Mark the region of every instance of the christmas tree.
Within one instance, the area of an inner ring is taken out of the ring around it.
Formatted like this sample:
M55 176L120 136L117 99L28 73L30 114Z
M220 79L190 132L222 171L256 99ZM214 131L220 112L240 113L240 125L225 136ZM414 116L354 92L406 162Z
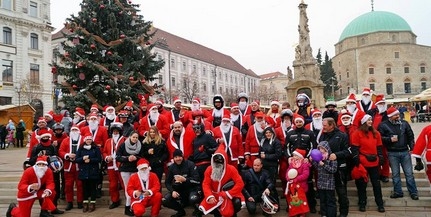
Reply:
M55 53L62 60L57 63L52 63L52 73L64 76L66 81L59 83L54 80L58 88L62 88L63 96L62 101L68 109L73 109L77 107L81 107L88 111L92 104L98 104L100 110L106 105L111 105L115 107L120 107L130 100L137 104L139 103L138 95L154 94L154 89L146 83L155 79L154 75L164 66L164 60L156 60L156 54L150 52L155 45L150 43L151 38L155 32L151 30L152 22L143 20L143 16L138 14L138 5L126 0L82 0L81 9L77 16L73 15L66 19L65 28L69 33L64 36L68 39L62 44L64 53Z

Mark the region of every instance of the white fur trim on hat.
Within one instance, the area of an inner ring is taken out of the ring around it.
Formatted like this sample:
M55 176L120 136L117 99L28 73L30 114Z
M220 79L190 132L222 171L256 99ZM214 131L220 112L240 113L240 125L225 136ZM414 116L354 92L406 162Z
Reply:
M48 162L44 160L37 160L35 164L36 165L42 163L46 165L48 165Z
M304 156L300 153L296 151L292 152L293 157L294 156L297 156L301 158L304 158Z
M294 119L295 123L297 120L302 120L300 121L305 122L304 118L301 116L299 116Z
M89 136L85 136L84 139L84 141L89 139L93 140L93 138L90 134Z
M109 109L113 109L115 113L115 108L112 106L108 106L109 107L106 107L105 111L106 113Z
M150 164L145 163L143 164L141 164L137 166L138 171L139 170L145 167L150 168L149 165Z
M395 109L392 113L388 113L387 116L390 117L394 116L395 115L400 114L399 110ZM389 111L388 109L387 111Z
M363 116L361 120L361 124L363 124L367 122L367 121L371 118L373 117L367 114Z
M274 100L273 102L272 100L270 104L271 106L274 105L280 106L280 103L278 101Z
M345 113L341 115L341 119L345 117L353 118L352 117L349 113Z
M178 103L177 102L181 103L182 102L179 98L175 100L174 99L174 103Z
M51 118L52 120L53 116L51 114L47 113L45 113L44 116L47 116Z

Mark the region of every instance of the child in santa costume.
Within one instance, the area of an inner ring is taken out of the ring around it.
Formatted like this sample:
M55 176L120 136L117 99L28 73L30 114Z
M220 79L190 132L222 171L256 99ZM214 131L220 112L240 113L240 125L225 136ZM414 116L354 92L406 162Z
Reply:
M32 207L37 198L41 203L41 208L40 217L49 217L53 216L47 211L52 211L56 210L56 206L53 204L53 200L55 197L55 186L54 182L53 173L48 167L47 156L39 156L34 166L30 167L25 170L19 183L18 188L17 199L19 206L17 207L13 204L10 205L6 215L12 217L30 217L31 213Z
M308 190L308 185L307 181L309 176L311 164L308 161L308 159L304 158L306 154L306 151L301 149L296 149L292 154L294 155L288 159L289 165L286 175L287 184L285 192L288 209L289 216L305 216L305 214L309 212L309 208L307 200L306 193Z
M156 174L150 171L149 163L146 159L142 158L138 160L137 166L138 172L133 174L130 178L127 187L127 194L132 198L131 208L135 216L138 217L143 216L145 212L147 207L151 207L151 216L153 217L158 216L161 208L162 196L160 192L160 183Z

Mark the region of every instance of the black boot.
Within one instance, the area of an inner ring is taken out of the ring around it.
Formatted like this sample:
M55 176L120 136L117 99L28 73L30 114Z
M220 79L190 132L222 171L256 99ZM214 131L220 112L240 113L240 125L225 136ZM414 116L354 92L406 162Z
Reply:
M134 216L134 214L131 210L130 208L132 207L128 206L125 206L125 213L124 214L128 216Z
M10 203L10 204L6 213L6 217L12 217L11 213L12 211L16 206L16 204L14 203Z
M81 202L76 203L78 204L78 207L77 205L78 209L83 209L83 203Z
M73 202L68 202L66 207L65 210L68 211L72 209L73 207Z
M55 217L51 214L46 210L41 210L39 217Z
M118 202L113 202L109 207L109 209L113 209L119 206L120 205L120 201L116 201Z
M176 214L170 216L173 217L181 217L186 216L185 210L183 209L179 210L178 210Z
M65 212L61 210L60 211L57 207L54 211L51 211L51 214L62 214Z

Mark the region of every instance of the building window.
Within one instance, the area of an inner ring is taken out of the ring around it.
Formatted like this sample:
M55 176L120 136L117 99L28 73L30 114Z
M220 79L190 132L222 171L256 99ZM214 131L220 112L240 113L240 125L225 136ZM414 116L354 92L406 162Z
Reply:
M409 68L410 67L406 66L404 68L404 73L409 73Z
M0 97L0 105L8 105L12 104L12 97Z
M185 71L186 71L186 63L184 60L182 63L182 70Z
M38 15L38 4L36 2L30 1L30 6L29 15L33 17L37 17Z
M342 96L343 95L343 91L340 87L340 95Z
M184 78L183 81L183 87L184 89L187 88L187 84L188 82L186 78Z
M225 80L227 83L228 79L228 76L226 72L225 76Z
M171 63L171 68L175 69L175 59L173 58L172 57L170 61Z
M226 95L229 94L229 89L227 87L225 90L226 92L225 93Z
M374 74L374 68L369 68L369 74Z
M394 55L397 60L399 57L399 52L395 52Z
M388 67L386 69L386 74L391 74L391 69L392 68Z
M233 83L233 77L234 76L230 75L230 83Z
M196 73L196 65L193 65L192 68L192 72L195 73Z
M423 91L427 89L427 87L426 82L421 82L421 91Z
M33 84L39 84L39 65L35 64L30 64L30 83Z
M33 49L38 50L38 35L34 33L31 33L30 38L31 36L31 47L29 48Z
M236 75L235 77L235 84L237 85L238 84Z
M212 86L212 93L215 93L216 92L216 88L214 84Z
M11 45L12 43L12 29L8 27L3 27L3 42L4 44L8 44Z
M349 71L346 72L346 77L349 78Z
M420 68L420 72L423 73L427 72L426 71L424 66L421 66Z
M371 90L375 90L375 84L373 83L372 82L369 86Z
M409 83L404 83L404 92L407 93L411 93L411 84Z
M204 66L202 69L202 76L206 76L206 68Z
M219 87L219 94L222 94L222 87Z
M164 84L163 83L163 76L160 74L158 77L159 86L160 85Z
M174 88L176 86L176 82L175 77L172 77L171 80L171 84Z
M391 83L386 83L386 94L388 95L392 95L393 93L393 84Z
M0 0L1 8L9 10L12 10L12 1L14 0L2 0L1 2Z
M206 92L207 90L206 84L204 83L203 82L202 87L203 91Z
M13 82L13 61L7 60L2 60L2 78L3 82Z

